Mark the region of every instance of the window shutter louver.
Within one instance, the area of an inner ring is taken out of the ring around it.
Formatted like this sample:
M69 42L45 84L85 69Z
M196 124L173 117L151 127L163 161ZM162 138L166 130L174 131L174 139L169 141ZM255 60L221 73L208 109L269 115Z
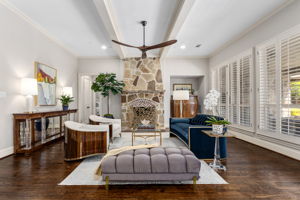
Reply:
M230 119L233 124L238 124L239 122L239 118L238 103L239 99L238 92L238 77L239 79L238 70L238 66L236 61L230 64L230 110Z
M276 92L276 44L271 44L261 48L258 52L260 81L259 79L259 129L266 131L272 132L276 131Z
M240 83L239 81L240 90L239 88L240 93L239 98L240 96L240 125L245 126L251 126L251 106L250 108L251 100L250 102L251 94L251 78L250 69L252 66L252 60L251 62L252 56L250 55L246 56L243 56L240 60Z
M233 125L238 125L241 127L252 127L252 93L251 68L253 68L252 53L253 52L247 51L234 59L226 65L223 65L219 70L219 90L221 94L220 101L220 115L225 118L230 120Z
M220 94L219 105L219 113L223 118L227 118L228 111L227 106L228 102L227 97L227 85L228 87L227 78L227 64L219 69L219 90Z
M280 41L280 48L281 84L281 100L280 98L281 106L280 110L281 114L281 133L291 135L300 136L300 34L296 34Z

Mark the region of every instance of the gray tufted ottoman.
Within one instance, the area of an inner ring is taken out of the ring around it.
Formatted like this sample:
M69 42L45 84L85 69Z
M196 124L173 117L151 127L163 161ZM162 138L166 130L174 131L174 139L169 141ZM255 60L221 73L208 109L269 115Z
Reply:
M179 181L194 180L194 185L199 178L200 162L191 151L185 148L161 148L160 147L156 148L131 150L123 152L115 156L111 156L104 159L101 165L102 171L102 178L106 181L107 189L109 181Z

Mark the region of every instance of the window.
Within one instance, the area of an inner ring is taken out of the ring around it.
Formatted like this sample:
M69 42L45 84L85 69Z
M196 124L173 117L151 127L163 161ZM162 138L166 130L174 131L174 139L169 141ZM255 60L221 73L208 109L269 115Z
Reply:
M259 73L259 96L258 100L259 106L259 124L258 128L261 133L269 133L269 135L285 139L284 135L295 136L300 136L300 27L276 38L271 42L259 46L257 50Z
M222 67L221 67L219 71L219 81L220 79L219 87L220 97L220 101L219 106L220 104L219 110L220 117L221 116L225 118L228 118L228 108L227 103L228 105L227 91L228 83L227 78L227 74L228 66L226 65Z
M252 77L251 73L253 66L252 55L252 51L248 51L244 53L231 60L227 65L223 65L219 70L219 90L221 94L220 101L220 115L230 120L232 124L244 127L252 127L252 116L253 112L252 99Z
M272 131L272 132L276 130L276 118L277 114L276 105L276 89L277 91L276 84L276 48L275 44L269 44L264 47L258 51L259 69L260 78L259 83L259 129L266 131Z

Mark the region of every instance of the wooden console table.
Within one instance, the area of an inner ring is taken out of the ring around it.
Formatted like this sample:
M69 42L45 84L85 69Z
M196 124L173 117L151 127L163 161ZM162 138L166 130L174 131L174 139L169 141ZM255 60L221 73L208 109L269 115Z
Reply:
M32 113L17 113L13 114L14 120L14 153L25 153L27 154L40 148L49 143L59 139L64 135L64 124L63 126L64 121L70 120L70 115L76 113L78 109L71 109L73 110L59 111L36 112Z

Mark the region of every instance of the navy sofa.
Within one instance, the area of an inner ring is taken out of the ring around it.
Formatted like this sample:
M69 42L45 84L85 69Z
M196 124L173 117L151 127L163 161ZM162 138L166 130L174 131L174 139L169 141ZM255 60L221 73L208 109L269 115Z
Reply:
M200 159L210 159L214 157L214 153L215 139L214 137L210 137L201 131L206 130L212 130L212 126L207 124L205 121L207 121L209 117L212 117L212 115L199 114L192 118L170 118L169 126L170 128L170 132L176 136L187 145L192 152ZM226 138L220 138L220 158L226 158L227 154L226 146L227 142ZM218 117L214 116L218 119L224 119L219 117Z

